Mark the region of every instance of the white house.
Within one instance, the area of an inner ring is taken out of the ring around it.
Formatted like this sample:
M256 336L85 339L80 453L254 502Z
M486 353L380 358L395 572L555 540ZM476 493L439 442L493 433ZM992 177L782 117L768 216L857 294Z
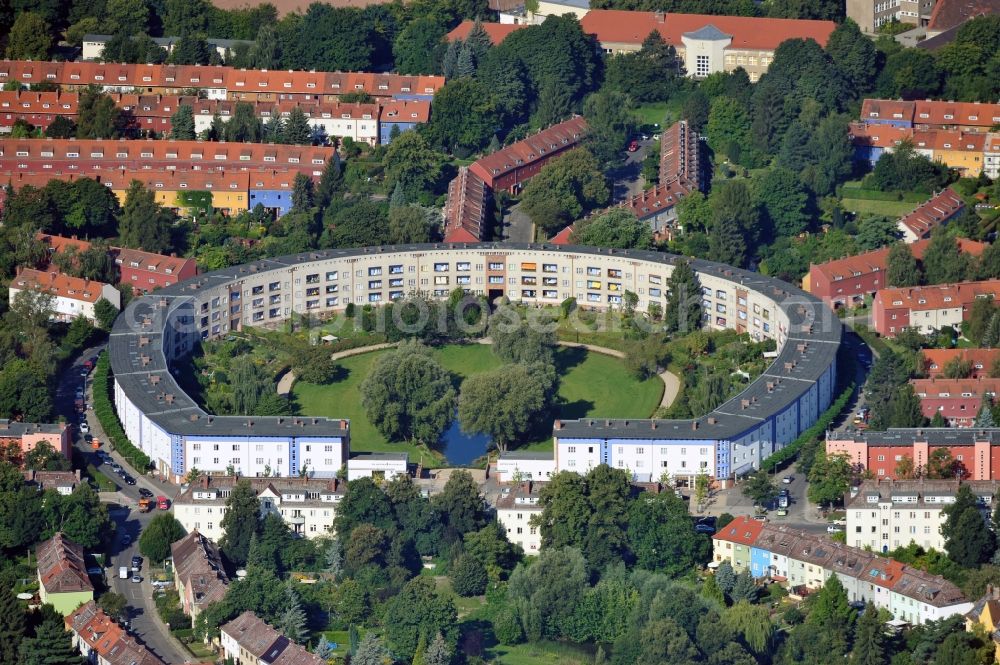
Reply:
M81 315L96 324L95 305L102 297L117 309L121 309L121 296L119 291L112 285L88 279L72 277L58 272L45 272L32 269L21 268L9 285L9 300L13 302L17 294L26 290L39 291L52 295L53 320L69 322Z
M527 555L537 555L541 547L541 536L540 529L530 523L532 517L541 514L542 508L539 504L538 492L544 484L527 481L502 489L501 496L496 503L497 520L505 530L509 541L520 546Z

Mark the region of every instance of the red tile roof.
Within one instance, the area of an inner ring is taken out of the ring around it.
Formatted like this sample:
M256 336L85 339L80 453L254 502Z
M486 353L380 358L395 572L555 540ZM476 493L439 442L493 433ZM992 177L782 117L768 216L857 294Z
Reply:
M851 277L855 277L873 272L885 271L887 267L888 257L891 247L887 246L876 250L812 265L810 270L818 272L826 277L828 282L832 282ZM986 250L987 244L963 238L957 239L960 252L978 257ZM930 243L930 239L922 239L909 245L911 251L915 258L920 260Z
M964 202L953 189L949 187L937 194L910 213L901 218L899 223L907 228L918 238L927 238L933 229L946 222L964 209Z
M849 136L854 146L863 146L887 148L892 148L905 140L913 139L913 129L908 127L895 127L890 125L859 122L850 122L849 127Z
M381 104L379 118L381 122L425 123L429 121L431 110L431 102L426 100L391 100Z
M55 296L85 302L96 303L102 296L102 289L107 285L98 281L72 277L59 272L44 272L32 269L22 268L10 283L8 287L20 290L27 289L40 290Z
M169 256L135 249L116 247L112 251L115 261L120 265L130 265L134 263L142 270L167 275L177 275L195 264L194 259L187 259L175 256Z
M443 240L448 243L475 243L481 240L461 226L448 231Z
M985 280L981 281L931 286L888 288L882 289L875 296L884 303L885 308L904 308L914 311L934 310L964 306L972 302L977 298L992 295L995 299L1000 293L1000 280Z
M110 665L163 665L162 661L110 619L94 602L90 601L75 610L65 618L66 627L90 648L99 655L100 662Z
M736 518L714 535L712 539L721 540L752 546L755 542L763 527L763 522L758 521L753 519L748 516L742 516Z
M859 578L859 581L870 583L891 590L903 577L905 565L893 559L875 557L867 565Z
M529 26L525 24L510 24L488 23L480 23L494 45L502 43L507 36L515 31ZM473 20L464 20L446 36L447 41L465 40L470 33L474 24Z
M457 176L449 183L448 194L444 212L444 219L446 238L451 237L452 233L461 229L477 240L484 239L489 227L489 212L488 207L489 191L482 179L466 167L461 167Z
M36 549L38 576L42 586L48 594L82 592L93 591L93 586L87 574L83 548L69 539L63 533L58 533L50 539L39 544Z
M571 239L574 229L574 225L570 225L564 228L549 240L550 244L561 245L567 245L571 244Z
M912 103L914 107L913 122L918 125L923 124L931 124L935 125L975 127L987 129L1000 122L1000 104L969 102L919 100Z
M553 125L527 138L481 158L472 164L468 169L488 183L501 176L545 157L548 153L566 149L578 143L588 131L586 121L581 117L576 117L566 121Z
M74 236L69 238L57 235L46 234L40 231L36 233L36 239L47 245L52 253L59 253L65 251L72 246L78 252L83 252L89 249L91 245L89 241L80 240Z
M962 359L972 363L972 378L986 376L990 371L995 361L1000 358L1000 349L979 349L969 348L967 349L923 349L921 352L923 360L923 368L929 378L938 378L942 377L946 365L956 359Z
M731 48L744 48L774 51L781 42L794 38L813 39L821 46L825 46L830 35L836 26L832 21L825 21L688 14L666 14L651 12L594 9L588 12L580 22L584 32L595 35L602 44L625 44L640 45L653 29L658 30L666 42L676 47L683 47L682 36L710 25L732 37Z

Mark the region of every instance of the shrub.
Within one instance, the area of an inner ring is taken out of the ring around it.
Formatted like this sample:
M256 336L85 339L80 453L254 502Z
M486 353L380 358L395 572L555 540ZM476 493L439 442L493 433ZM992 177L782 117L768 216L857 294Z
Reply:
M101 353L94 372L93 385L93 410L112 447L130 462L136 470L143 472L152 465L149 457L130 442L121 425L112 403L111 394L111 379L110 365L106 351Z
M513 609L509 607L503 607L493 620L494 635L501 644L510 645L519 643L524 640L524 635L521 625L517 616Z

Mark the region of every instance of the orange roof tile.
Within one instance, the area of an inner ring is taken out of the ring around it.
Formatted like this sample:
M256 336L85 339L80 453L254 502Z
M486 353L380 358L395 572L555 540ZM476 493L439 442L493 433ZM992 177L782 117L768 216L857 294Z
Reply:
M866 146L886 148L891 148L906 140L913 138L913 129L906 127L898 127L882 124L871 124L863 122L850 122L849 127L849 137L855 146Z
M881 300L886 308L904 308L914 311L920 311L953 308L967 305L979 297L992 296L996 299L1000 292L1000 280L983 280L985 281L969 282L931 286L888 288L882 289L876 294L876 298Z
M576 117L551 126L527 138L481 158L472 164L469 168L471 172L475 173L485 181L489 182L504 174L543 158L549 153L564 149L579 142L587 132L587 122L581 117Z
M953 189L949 187L937 194L910 213L901 218L899 223L906 227L918 238L925 238L929 236L932 230L956 215L964 208L964 202Z
M914 107L913 121L917 124L951 125L988 128L1000 122L1000 104L972 102L959 102L947 101L919 100L911 103Z
M426 100L391 100L381 104L380 113L380 120L384 122L391 121L415 123L425 123L429 121L431 110L431 102Z
M73 277L57 272L44 272L23 267L9 284L9 288L40 290L55 296L85 302L96 303L102 296L102 289L108 285L97 281Z
M758 521L753 519L748 516L742 516L736 518L720 531L713 535L713 539L722 540L752 546L755 542L763 527L763 522Z
M947 364L956 359L963 359L969 361L973 368L973 376L979 376L990 371L993 364L1000 356L1000 349L979 349L970 348L966 349L925 349L921 351L924 369L929 378L940 378Z
M680 14L596 9L588 12L580 22L584 32L595 35L601 44L630 44L638 46L654 29L659 31L665 41L676 47L683 47L682 36L710 25L732 37L731 48L748 48L774 51L781 42L795 38L812 39L823 47L836 26L832 21L826 21L690 14Z
M525 24L480 23L494 45L502 43L507 36L515 31L529 26ZM465 40L470 33L475 22L467 19L463 21L446 36L447 41Z

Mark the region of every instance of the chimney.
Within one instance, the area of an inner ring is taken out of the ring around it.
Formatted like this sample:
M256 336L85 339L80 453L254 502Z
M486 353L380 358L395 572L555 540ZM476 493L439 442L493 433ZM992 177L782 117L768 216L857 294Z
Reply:
M204 489L208 489L210 480L208 475L207 474L203 474L200 478L202 488Z
M555 422L555 429L557 430L561 430L562 426L562 421L557 419Z
M693 419L691 429L693 430L697 430L698 428L698 421Z

